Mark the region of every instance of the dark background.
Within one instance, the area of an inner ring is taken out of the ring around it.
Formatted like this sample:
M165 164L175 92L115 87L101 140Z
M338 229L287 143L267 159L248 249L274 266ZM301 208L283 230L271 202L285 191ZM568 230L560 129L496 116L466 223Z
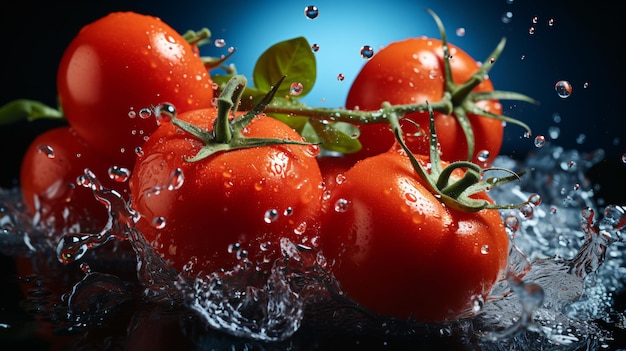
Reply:
M304 18L301 11L307 4L320 7L320 21L328 35L343 33L349 39L365 32L379 35L371 43L375 48L411 35L438 36L435 26L422 9L427 6L436 11L447 26L449 41L459 45L479 61L485 59L502 35L508 38L507 48L489 75L497 89L518 91L536 98L541 105L504 103L510 115L528 122L535 134L547 134L550 127L559 126L562 135L551 143L588 153L599 148L606 152L606 159L589 171L590 180L598 186L596 195L606 203L626 204L626 165L621 158L626 152L623 103L625 70L623 60L624 22L615 2L598 0L592 2L511 0L459 1L385 1L386 11L366 11L378 1L346 1L340 3L348 9L330 23L321 22L333 3L329 1L282 1L219 3L204 1L108 1L43 2L35 5L28 1L4 2L0 5L0 105L19 98L38 100L54 106L56 102L56 69L64 49L82 26L112 11L131 10L160 17L178 31L209 27L217 37L222 35L241 49L234 59L241 73L250 73L252 63L265 47L284 39L310 33L324 35L319 27L313 33L309 21L296 26L281 21L279 16ZM19 164L24 151L35 136L62 122L38 121L0 127L0 188L18 187ZM338 71L346 72L346 80L340 87L335 79L320 77L308 103L318 105L340 106L349 87L349 82L364 61L358 58L341 63L342 55L333 58L326 48L332 47L329 43L320 50L318 73L334 77ZM533 150L532 139L523 138L520 128L506 127L503 154L522 160ZM558 98L553 86L561 78L570 81L575 89L569 99ZM13 268L11 259L0 255L0 272L2 277L10 276ZM4 289L6 280L2 280L0 299L19 299L19 292L11 287ZM467 33L463 38L452 35L456 27L464 27ZM504 23L500 19L507 10L513 13L512 22ZM6 307L3 302L0 312L7 313L18 306ZM330 60L344 66L324 66L324 60ZM626 307L622 299L618 299L618 309ZM561 122L555 122L553 114L561 116ZM547 26L548 19L554 19L554 26ZM531 26L535 26L535 34L528 34ZM207 53L220 52L207 47ZM531 23L536 15L539 22Z

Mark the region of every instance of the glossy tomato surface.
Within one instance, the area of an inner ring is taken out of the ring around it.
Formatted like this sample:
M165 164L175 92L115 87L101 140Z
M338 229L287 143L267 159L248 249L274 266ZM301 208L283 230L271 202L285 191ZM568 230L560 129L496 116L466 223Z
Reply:
M498 210L482 210L478 212L464 212L452 209L442 204L436 196L422 184L405 154L388 152L361 161L345 173L345 180L335 187L327 203L325 216L322 221L324 233L321 242L322 253L331 263L331 270L346 295L373 312L402 319L411 318L421 321L443 321L471 315L473 306L487 298L495 282L502 277L507 262L509 241ZM481 197L487 199L483 192Z
M108 174L115 174L114 162L100 154L79 137L71 127L62 126L44 132L32 141L23 158L20 171L20 182L23 200L31 214L38 213L39 220L58 230L86 231L93 230L99 231L105 223L108 217L108 212L106 206L96 199L92 190L79 185L78 178L85 174L85 169L89 169L105 187L115 190L126 196L127 183L115 181Z
M179 112L211 106L214 91L209 73L195 49L179 34L158 18L133 12L113 12L83 27L66 49L59 64L57 76L57 88L62 109L68 121L80 136L102 153L119 162L119 166L130 167L134 164L136 147L140 146L157 126L157 120L150 113L151 107L165 102L173 104Z
M394 105L399 104L435 103L441 101L446 90L442 46L442 42L437 39L421 37L406 39L391 43L379 51L364 65L351 86L346 101L346 109L375 110L380 109L383 102L388 102ZM482 166L490 165L498 154L502 145L503 125L501 120L470 114L468 116L474 134L475 146L471 160ZM435 124L440 145L442 159L450 162L468 159L468 151L466 138L456 117L435 112ZM395 139L387 124L360 125L362 150L349 156L356 160L385 152L393 145ZM419 129L405 121L401 123L405 136L405 140L412 152L418 154L429 154L429 119L428 112L406 114L404 119L410 119L419 124ZM450 64L454 83L459 84L463 83L479 69L480 64L460 48L450 44ZM501 114L502 106L498 101L488 100L475 103L480 107L492 113ZM493 85L487 77L473 91L493 91Z
M267 269L274 260L281 257L280 239L284 237L297 244L312 246L318 227L318 215L321 206L322 178L315 156L308 145L275 145L231 150L217 153L196 162L187 162L186 158L194 157L203 145L198 139L184 132L170 123L163 123L144 145L144 154L138 160L130 182L132 205L143 217L137 224L149 242L179 270L192 261L194 270L210 272L222 269L229 270L241 264ZM246 137L278 138L301 141L302 137L284 123L272 118L258 115L242 131ZM212 130L217 109L211 108L182 113L178 118L207 130Z

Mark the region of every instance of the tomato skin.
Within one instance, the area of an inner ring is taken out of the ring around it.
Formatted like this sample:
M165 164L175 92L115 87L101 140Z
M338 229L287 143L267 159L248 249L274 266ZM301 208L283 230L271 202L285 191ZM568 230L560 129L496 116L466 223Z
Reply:
M166 102L173 104L179 112L211 106L214 92L209 74L197 52L185 41L183 37L158 18L131 12L113 12L83 27L66 49L59 64L57 75L57 88L62 109L67 119L79 135L100 152L117 161L119 166L131 168L136 157L135 148L142 145L145 140L158 125L154 117L140 118L140 110ZM134 118L128 117L131 111L135 114Z
M163 123L144 145L144 155L139 158L130 181L132 206L143 216L137 224L138 228L164 258L170 260L178 271L192 259L198 261L193 270L210 272L222 269L229 270L245 260L264 269L281 255L279 240L283 237L311 246L311 235L317 235L317 220L321 205L322 177L314 155L307 152L307 145L278 145L240 149L217 153L197 162L187 162L183 158L194 156L203 144L196 138L181 131L171 123ZM258 116L243 130L244 136L302 140L300 135L282 122L266 116ZM182 113L178 118L208 130L212 130L217 109L211 108ZM179 189L163 190L158 194L149 194L153 187L167 185L173 170L181 169L185 180ZM152 223L154 218L165 218L166 226L158 230ZM267 210L276 210L275 219L266 222ZM240 246L233 251L233 245Z
M442 100L445 90L445 81L442 44L440 40L423 37L395 41L379 51L364 65L351 86L346 101L346 109L378 110L383 102L398 104L436 103ZM500 120L476 115L468 114L468 118L474 132L475 146L472 161L482 166L491 165L501 149L504 127ZM435 112L435 124L441 149L441 158L446 161L467 160L468 151L466 138L455 116ZM357 160L385 152L393 146L395 138L387 124L359 125L361 134L359 139L363 146L363 150L347 156ZM401 120L401 124L407 145L414 154L429 154L429 116L426 112L405 114L405 119L410 119L419 124L420 129L415 128L412 124ZM456 46L449 44L451 57L450 64L454 83L462 84L481 67L472 57ZM502 114L502 106L497 100L477 101L477 106L496 114ZM473 91L494 91L491 82L487 77ZM483 150L489 151L489 157L485 160L477 156Z
M109 179L109 168L113 166L114 162L103 156L81 139L71 127L62 126L44 132L35 138L27 149L22 160L20 172L20 185L24 202L30 213L40 212L43 223L50 223L54 220L53 228L58 231L68 229L76 224L80 224L80 230L85 231L95 230L99 231L106 222L108 215L106 207L95 198L91 189L78 185L77 178L84 174L84 170L88 168L94 173L103 186L117 191L123 194L127 191L127 184Z
M388 152L358 162L345 173L345 181L334 188L322 221L323 234L320 245L322 253L330 263L330 270L338 280L344 293L358 303L377 313L403 319L412 318L419 321L436 322L467 316L472 307L472 296L487 297L495 282L502 277L508 260L508 238L498 210L482 210L476 213L458 211L443 205L421 182L404 153ZM483 192L480 197L488 199ZM426 163L422 157L419 162Z

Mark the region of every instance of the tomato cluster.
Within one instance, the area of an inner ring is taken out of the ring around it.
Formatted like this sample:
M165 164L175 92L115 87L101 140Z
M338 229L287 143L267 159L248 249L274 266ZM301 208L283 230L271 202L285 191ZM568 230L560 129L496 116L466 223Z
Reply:
M272 81L281 65L272 66L270 75L255 72L256 89L248 89L244 76L213 77L195 47L157 18L128 12L111 14L83 28L68 47L57 72L60 105L69 125L43 134L32 144L23 161L21 183L25 203L56 226L79 223L82 230L98 230L108 215L105 207L96 200L90 189L79 185L86 168L102 180L104 186L125 196L138 216L136 226L151 246L178 271L187 275L245 268L266 273L275 261L284 257L284 241L318 251L328 260L324 269L339 282L341 293L370 311L382 315L426 321L441 321L474 315L506 270L509 241L496 204L487 196L482 174L501 149L503 126L499 96L486 76L487 69L459 48L435 38L408 39L387 45L366 63L352 85L346 101L347 110L335 111L332 116L358 115L364 118L349 127L359 129L359 149L347 135L345 122L318 120L331 115L328 111L302 108L295 98L282 98L281 81ZM274 48L281 51L280 60L304 47L302 38ZM300 60L302 81L312 85L306 60ZM269 50L261 61L271 67L273 56ZM382 121L373 116L390 116Z

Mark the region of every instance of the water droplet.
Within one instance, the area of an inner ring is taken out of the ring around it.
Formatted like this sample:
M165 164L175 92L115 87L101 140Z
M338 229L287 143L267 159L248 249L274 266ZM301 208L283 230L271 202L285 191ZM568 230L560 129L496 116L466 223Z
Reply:
M346 179L345 175L342 173L340 173L336 175L335 180L336 184L342 184Z
M626 163L626 153L624 153L623 155L622 153L621 159L623 163Z
M586 135L584 134L579 134L576 139L576 141L578 144L582 144L584 143L586 139Z
M166 225L166 219L163 217L154 217L152 221L152 226L157 229L163 229Z
M128 117L132 119L133 118L135 118L137 114L136 111L135 112L132 108L128 113Z
M360 52L361 56L365 59L369 59L373 57L374 53L374 51L372 47L368 45L365 45L361 47Z
M532 218L534 214L534 210L532 205L529 203L524 203L519 209L520 212L523 217L527 219Z
M279 214L278 210L274 209L270 209L266 211L264 215L264 221L269 224L275 221L279 218Z
M292 215L294 211L292 207L288 207L284 210L283 215L286 216L290 216Z
M310 144L304 149L306 154L311 157L315 158L316 157L320 154L321 150L318 144Z
M138 157L142 157L144 155L144 151L142 147L141 146L137 146L135 149L135 153Z
M465 28L461 27L460 27L456 29L456 35L460 37L463 37L465 34Z
M302 222L294 228L293 232L297 235L301 235L306 232L307 224L306 222Z
M546 141L544 136L543 135L539 135L535 137L534 142L535 147L540 148L544 146Z
M535 24L539 23L538 22L538 18L539 17L535 16L532 18L532 23Z
M540 195L536 193L532 193L534 194L529 195L528 200L527 200L530 205L535 206L535 207L540 205L542 201L542 199Z
M38 152L44 153L43 154L47 157L51 159L53 159L55 158L55 154L54 150L51 146L47 145L39 145L37 148Z
M548 128L548 133L551 139L558 139L558 138L560 135L560 128L558 127L553 126Z
M319 13L319 11L317 7L312 5L305 7L304 11L304 15L309 19L314 19L318 17Z
M142 108L139 112L139 117L142 119L146 119L151 117L152 116L152 112L150 108Z
M556 207L551 207L550 209L550 213L552 214L556 214L558 210Z
M482 246L480 250L481 254L485 255L489 253L490 249L489 245L486 244Z
M177 168L171 172L170 177L166 185L167 190L171 190L170 191L179 189L184 183L184 174L181 168Z
M345 77L344 74L340 73L337 76L337 80L342 81L346 78Z
M320 48L319 44L315 43L311 45L311 50L314 52L318 52Z
M334 205L334 210L341 213L346 212L350 205L350 203L347 199L341 198L337 200Z
M589 87L589 83L587 82L586 81L583 85L583 88L586 89Z
M225 46L226 45L226 41L224 39L220 38L219 38L214 40L214 45L219 48L221 48Z
M529 28L529 34L531 35L535 34L535 27L530 26L532 27Z
M295 82L291 84L290 89L290 95L297 96L301 94L303 90L303 85L299 82Z
M481 162L485 162L489 159L490 155L490 152L487 150L481 150L477 155L477 159Z
M154 114L156 117L158 123L171 121L171 119L176 117L177 113L176 109L174 105L166 102L167 103L162 103L154 107Z
M115 166L113 166L108 169L108 174L110 179L121 183L128 181L130 177L131 171L127 168Z
M551 17L548 21L548 26L552 27L554 24L554 19L552 18Z
M520 230L521 225L518 217L514 215L510 215L506 216L504 221L506 228L507 228L512 232L514 233Z
M560 98L567 98L571 95L572 91L572 86L569 82L564 80L559 80L555 85L555 90Z

